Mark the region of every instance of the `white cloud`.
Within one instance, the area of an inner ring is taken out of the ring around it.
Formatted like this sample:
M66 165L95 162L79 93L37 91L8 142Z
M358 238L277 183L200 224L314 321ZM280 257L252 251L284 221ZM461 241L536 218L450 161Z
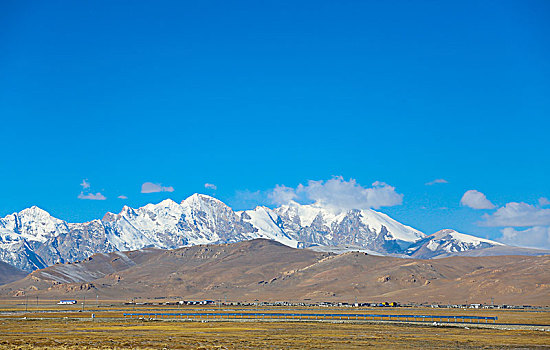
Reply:
M550 205L550 200L544 197L540 197L538 201L540 206L542 207Z
M550 209L546 209L538 208L532 205L525 203L510 202L505 205L492 214L484 216L485 222L482 224L486 226L507 227L505 226L516 227L543 226L550 225Z
M79 199L94 200L105 200L107 199L103 194L99 193L99 192L95 194L91 193L87 193L81 192L78 196Z
M173 192L174 188L171 186L163 186L159 183L145 182L144 184L143 182L141 189L141 193L147 193L166 192Z
M268 196L274 204L283 204L291 200L306 201L314 202L320 205L344 210L351 209L356 209L379 208L385 206L391 206L400 205L403 199L403 195L396 192L394 187L382 182L377 181L372 184L372 187L364 187L357 183L355 179L345 180L340 175L328 180L309 180L306 185L300 184L295 189L281 185L276 186L268 195Z
M127 199L128 197L124 195L120 195L116 198L123 199Z
M87 182L87 179L83 179L81 184L79 185L82 186L83 189L88 189L90 188L90 184L91 183Z
M480 224L495 227L505 227L501 230L502 234L500 240L505 243L512 245L533 248L546 249L550 249L550 209L545 209L537 206L522 202L512 202L508 203L491 214L486 214L483 216L485 221ZM540 206L546 205L545 197L539 199ZM527 229L517 231L516 227L524 227Z
M474 209L494 209L495 205L488 200L484 194L476 190L467 190L461 199L460 204Z
M205 183L204 186L206 189L217 190L217 186L214 184L209 183Z
M545 249L550 249L550 227L537 226L524 230L517 230L511 227L509 227L502 229L502 237L499 239L504 243L512 245L532 248Z
M81 199L90 200L105 200L107 199L104 195L99 192L95 193L95 194L90 192L90 188L91 186L87 179L83 179L81 184L80 185L83 189L77 197L77 198Z
M432 181L426 183L425 185L429 186L437 184L444 184L448 183L448 181L444 179L436 179Z
M293 200L297 198L296 192L293 188L282 185L276 185L276 187L267 195L271 202L278 205L286 204Z

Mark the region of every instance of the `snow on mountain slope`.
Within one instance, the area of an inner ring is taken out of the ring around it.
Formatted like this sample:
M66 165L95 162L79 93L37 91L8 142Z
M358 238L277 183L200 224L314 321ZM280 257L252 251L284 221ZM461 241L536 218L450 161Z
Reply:
M115 246L117 250L134 250L149 246L155 246L161 248L169 248L176 244L186 245L186 241L181 239L178 235L174 234L167 228L175 228L183 212L183 208L179 205L171 200L165 200L157 204L149 204L143 207L136 209L124 206L121 212L117 215L109 213L104 217L104 224L106 229L108 240ZM170 239L163 239L167 234Z
M424 233L399 223L388 216L373 210L356 210L338 211L315 204L301 205L295 202L291 203L272 210L277 216L275 224L290 238L302 242L306 245L324 245L329 246L350 245L385 253L397 252L417 241L425 237Z
M0 219L0 242L5 242L18 241L24 239L33 242L44 242L62 233L69 231L67 223L59 219L53 217L47 212L35 206L17 212Z
M0 218L0 260L27 271L31 271L60 262L67 262L85 259L95 253L135 250L148 247L169 249L200 244L228 243L259 238L268 238L292 247L331 247L335 249L351 247L380 254L423 256L436 256L496 245L500 243L461 234L454 231L442 231L430 236L396 221L385 214L372 210L339 210L316 204L301 205L295 202L272 209L260 206L250 210L236 212L218 199L203 194L195 194L179 203L168 199L156 204L149 204L136 209L125 206L119 214L107 213L102 219L83 223L67 223L51 216L44 210L34 207Z
M61 234L70 232L66 222L53 217L45 211L35 206L0 218L0 260L8 263L18 268L28 271L45 267L49 264L35 251Z
M407 253L411 256L417 258L429 258L450 256L456 253L499 246L504 246L504 244L498 242L461 233L451 229L444 229L426 237L412 245L407 249Z
M390 232L395 239L401 242L413 242L423 238L426 236L424 233L409 226L402 224L383 213L372 210L362 210L361 213L365 224L377 231L381 231L383 226Z
M252 237L256 238L255 230L250 224L243 221L229 206L215 198L205 195L199 194L195 194L180 203L184 209L184 220L182 223L182 228L191 238L188 245L204 244L217 242L230 243L248 239Z
M33 251L33 249L25 239L7 242L0 242L0 260L20 269L26 271L30 271L47 267L48 265L42 258Z
M252 225L243 221L233 210L222 202L212 197L199 194L194 194L179 204L169 199L156 204L149 204L136 210L125 206L119 214L108 213L103 219L109 241L119 250L139 249L145 247L155 247L167 249L199 244L220 243L227 243L256 238L256 231Z
M282 227L282 222L278 215L272 210L266 207L259 206L254 209L238 213L243 221L251 224L256 230L246 238L248 239L261 238L265 238L277 241L291 247L297 248L300 242L286 234Z

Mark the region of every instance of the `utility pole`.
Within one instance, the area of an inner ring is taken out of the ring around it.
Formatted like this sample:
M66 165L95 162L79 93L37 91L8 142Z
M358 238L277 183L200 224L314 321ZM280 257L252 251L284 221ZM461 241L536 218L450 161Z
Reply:
M82 311L84 311L85 303L85 295L83 298L82 307Z
M99 308L98 295L96 295L96 308Z
M29 311L28 310L28 296L26 296L25 308L25 312Z
M40 297L36 296L36 304L38 307L38 298Z

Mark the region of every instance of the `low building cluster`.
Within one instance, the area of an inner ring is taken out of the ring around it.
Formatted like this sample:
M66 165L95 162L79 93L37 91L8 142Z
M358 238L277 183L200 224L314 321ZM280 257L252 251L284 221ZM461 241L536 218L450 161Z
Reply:
M204 306L213 305L222 306L261 307L315 307L340 308L365 307L375 308L394 307L420 307L443 308L480 309L524 309L539 308L529 305L511 305L503 304L499 305L491 304L472 303L468 304L457 304L415 303L401 304L395 301L375 302L354 302L356 303L327 301L321 302L298 302L284 301L264 302L260 301L246 302L211 300L206 299L204 300L188 300L157 302L137 302L133 301L124 303L127 305L169 305L178 306L187 305ZM69 301L63 300L57 304L69 304Z

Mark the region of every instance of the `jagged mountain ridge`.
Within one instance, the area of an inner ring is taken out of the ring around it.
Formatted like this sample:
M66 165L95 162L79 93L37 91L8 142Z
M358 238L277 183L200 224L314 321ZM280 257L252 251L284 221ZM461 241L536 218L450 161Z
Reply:
M426 258L445 257L455 255L458 253L479 249L483 249L500 246L505 246L504 244L494 241L473 236L461 233L451 229L443 229L412 244L407 250L407 254L410 256L420 258Z
M246 216L244 220L251 223L254 227L263 228L263 233L269 236L276 232L276 237L268 237L286 244L283 240L288 239L305 243L306 246L317 245L327 246L352 245L385 253L398 253L413 242L425 237L424 233L398 222L384 214L370 209L337 211L314 204L306 205L301 205L295 202L290 202L290 204L271 209L264 207L258 207L253 210L245 212ZM270 231L263 227L269 227Z
M228 243L259 238L271 239L292 247L305 247L313 245L334 246L349 244L384 253L395 253L425 236L422 232L401 224L385 215L373 210L355 210L335 212L319 206L294 203L276 208L258 207L252 210L236 212L219 200L206 195L194 194L179 204L169 199L156 204L149 204L136 209L125 206L119 214L107 213L102 219L83 223L69 223L53 217L45 211L35 206L7 216L0 220L0 259L26 271L42 268L60 262L81 260L95 253L132 250L150 247L169 249L199 244Z
M550 255L550 251L541 249L525 248L506 245L502 243L487 239L461 233L451 229L443 229L416 242L409 246L406 251L407 256L412 258L429 259L441 258L455 256L473 256L471 257L490 256L517 255L529 256Z
M0 259L23 270L30 271L58 263L82 260L96 253L133 250L149 247L169 249L200 244L229 243L260 238L265 238L277 241L291 247L308 247L312 246L331 247L349 246L383 254L406 254L409 246L427 237L424 233L402 224L382 213L372 210L349 210L339 211L315 204L303 205L293 202L274 209L260 206L252 210L234 211L218 199L203 194L195 194L178 203L168 199L156 204L149 204L136 209L125 206L119 214L107 213L102 219L83 223L69 223L53 217L45 211L35 206L7 216L0 219Z

